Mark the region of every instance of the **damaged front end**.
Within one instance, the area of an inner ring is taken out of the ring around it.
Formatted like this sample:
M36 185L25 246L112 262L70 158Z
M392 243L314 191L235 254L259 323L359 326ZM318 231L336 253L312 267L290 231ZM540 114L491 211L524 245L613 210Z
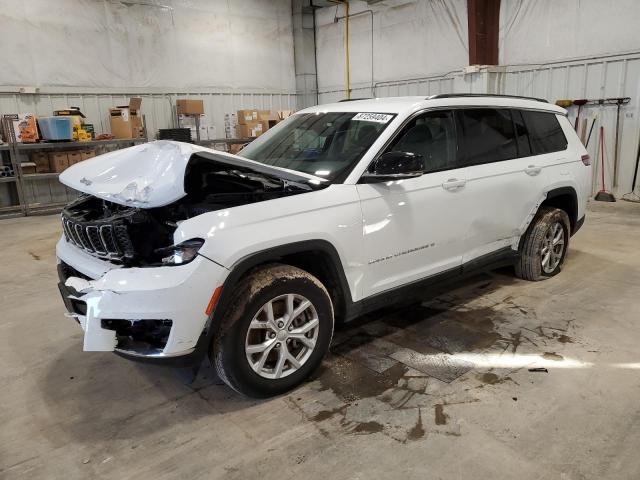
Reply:
M314 178L233 156L174 142L152 142L91 159L71 167L60 176L61 182L86 194L64 208L61 215L63 235L57 246L59 287L69 314L79 322L85 332L84 351L115 351L134 357L163 357L188 355L193 352L207 322L206 308L214 287L220 284L228 272L225 268L197 253L207 238L182 238L179 233L181 223L206 213L308 192L324 186Z
M139 268L112 268L103 274L97 273L107 263L97 259L92 263L87 255L61 239L57 245L58 261L59 288L69 316L76 320L84 332L83 350L88 351L113 351L129 357L153 359L188 356L196 351L197 342L208 318L205 308L211 293L211 282L223 281L227 273L224 268L206 259L199 257L192 262L179 267Z
M237 157L201 151L189 152L188 161L165 161L165 169L178 168L183 172L179 190L165 185L167 174L159 175L157 187L149 178L152 173L142 179L124 178L128 167L119 164L117 168L107 163L108 179L104 173L104 165L93 178L84 171L60 180L71 186L78 187L74 180L81 176L82 191L88 193L69 205L62 210L63 233L68 242L95 257L126 266L160 266L164 255L173 244L174 232L180 223L205 213L307 192L323 187L319 182L314 183L308 178L291 174L287 171L265 166ZM163 146L152 153L160 158L167 148ZM113 182L124 186L122 191L116 191ZM162 197L158 196L158 188L168 193ZM141 159L131 158L130 162L145 161ZM142 197L131 192L145 192ZM165 205L168 198L174 201Z

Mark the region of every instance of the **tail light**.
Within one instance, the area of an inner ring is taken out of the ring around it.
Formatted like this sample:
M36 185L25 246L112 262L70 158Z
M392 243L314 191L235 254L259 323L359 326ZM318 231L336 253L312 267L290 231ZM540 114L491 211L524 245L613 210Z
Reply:
M587 166L591 165L591 159L589 155L587 154L581 156L581 160L585 166Z

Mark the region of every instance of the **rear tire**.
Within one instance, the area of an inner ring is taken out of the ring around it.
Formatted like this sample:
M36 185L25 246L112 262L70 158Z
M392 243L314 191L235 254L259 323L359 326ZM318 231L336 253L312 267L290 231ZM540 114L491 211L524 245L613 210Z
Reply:
M522 240L520 258L515 267L516 276L525 280L538 281L557 275L561 270L568 247L570 232L570 222L566 212L557 208L549 207L541 207L528 228Z
M292 266L274 264L255 270L238 284L225 315L219 332L212 345L212 359L220 378L231 388L244 395L261 398L281 394L302 383L320 364L329 347L333 332L334 321L332 304L328 292L319 280L307 272Z

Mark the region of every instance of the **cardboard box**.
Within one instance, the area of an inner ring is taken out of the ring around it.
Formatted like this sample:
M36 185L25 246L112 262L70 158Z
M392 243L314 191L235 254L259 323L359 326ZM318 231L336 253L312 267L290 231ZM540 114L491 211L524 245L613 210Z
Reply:
M237 127L237 131L239 138L251 138L260 136L266 129L263 122L253 121L255 122L249 122L246 124L239 124Z
M259 113L258 110L249 109L237 110L237 123L240 125L246 125L252 122L258 121L258 117Z
M229 153L236 154L241 151L245 144L233 144L229 145Z
M206 127L207 131L207 135L209 139L209 140L213 140L217 138L217 130L215 126L208 126Z
M131 97L128 105L109 108L111 128L111 132L114 138L124 139L129 138L142 138L144 134L141 115L139 110L141 105L142 98Z
M238 136L238 131L237 133L238 125L231 127L225 127L225 138L237 138Z
M55 152L48 155L49 159L50 171L53 172L59 173L65 170L69 166L68 153L66 152Z
M22 162L21 165L21 170L23 174L35 174L36 172L36 164L33 162Z
M200 133L200 137L199 139L200 141L209 140L208 131L206 125L205 127L201 126L199 129ZM190 130L191 139L192 141L196 141L198 140L197 131L196 127L191 127Z
M259 110L258 113L258 120L262 121L277 120L279 119L278 114L277 112L273 112L269 110Z
M47 154L39 152L40 153L32 153L30 156L30 161L35 163L36 173L46 173L50 172L49 158Z
M287 118L293 114L295 112L292 110L280 110L282 111L278 111L278 114L279 120L283 120L286 118Z
M19 114L12 114L4 115L4 118L9 118L11 123L16 140L19 143L35 143L39 138L36 121L36 117L30 113L21 113ZM4 140L8 142L9 138L8 139L9 132L4 132Z
M83 160L82 155L80 151L71 151L67 153L68 161L68 165L70 166L75 164L78 163Z
M95 149L92 149L88 150L84 150L80 152L81 154L81 158L82 160L86 160L90 158L92 158L96 156L96 152Z
M180 114L178 117L178 128L195 128L197 122L200 128L209 126L209 121L208 117L204 114L196 114L192 115Z
M177 99L176 102L176 108L177 114L204 114L204 109L203 100L199 100Z

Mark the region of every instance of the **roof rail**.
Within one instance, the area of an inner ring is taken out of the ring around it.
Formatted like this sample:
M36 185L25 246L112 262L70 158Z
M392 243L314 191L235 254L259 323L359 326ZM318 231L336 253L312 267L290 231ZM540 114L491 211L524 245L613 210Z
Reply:
M364 100L369 100L374 98L372 97L365 97L363 98L351 98L339 100L338 103L355 101Z
M532 97L512 95L488 94L466 93L453 93L449 94L438 94L427 97L427 99L436 99L466 97L488 97L507 98L518 99L531 100L541 102L548 103L548 101L544 99Z

